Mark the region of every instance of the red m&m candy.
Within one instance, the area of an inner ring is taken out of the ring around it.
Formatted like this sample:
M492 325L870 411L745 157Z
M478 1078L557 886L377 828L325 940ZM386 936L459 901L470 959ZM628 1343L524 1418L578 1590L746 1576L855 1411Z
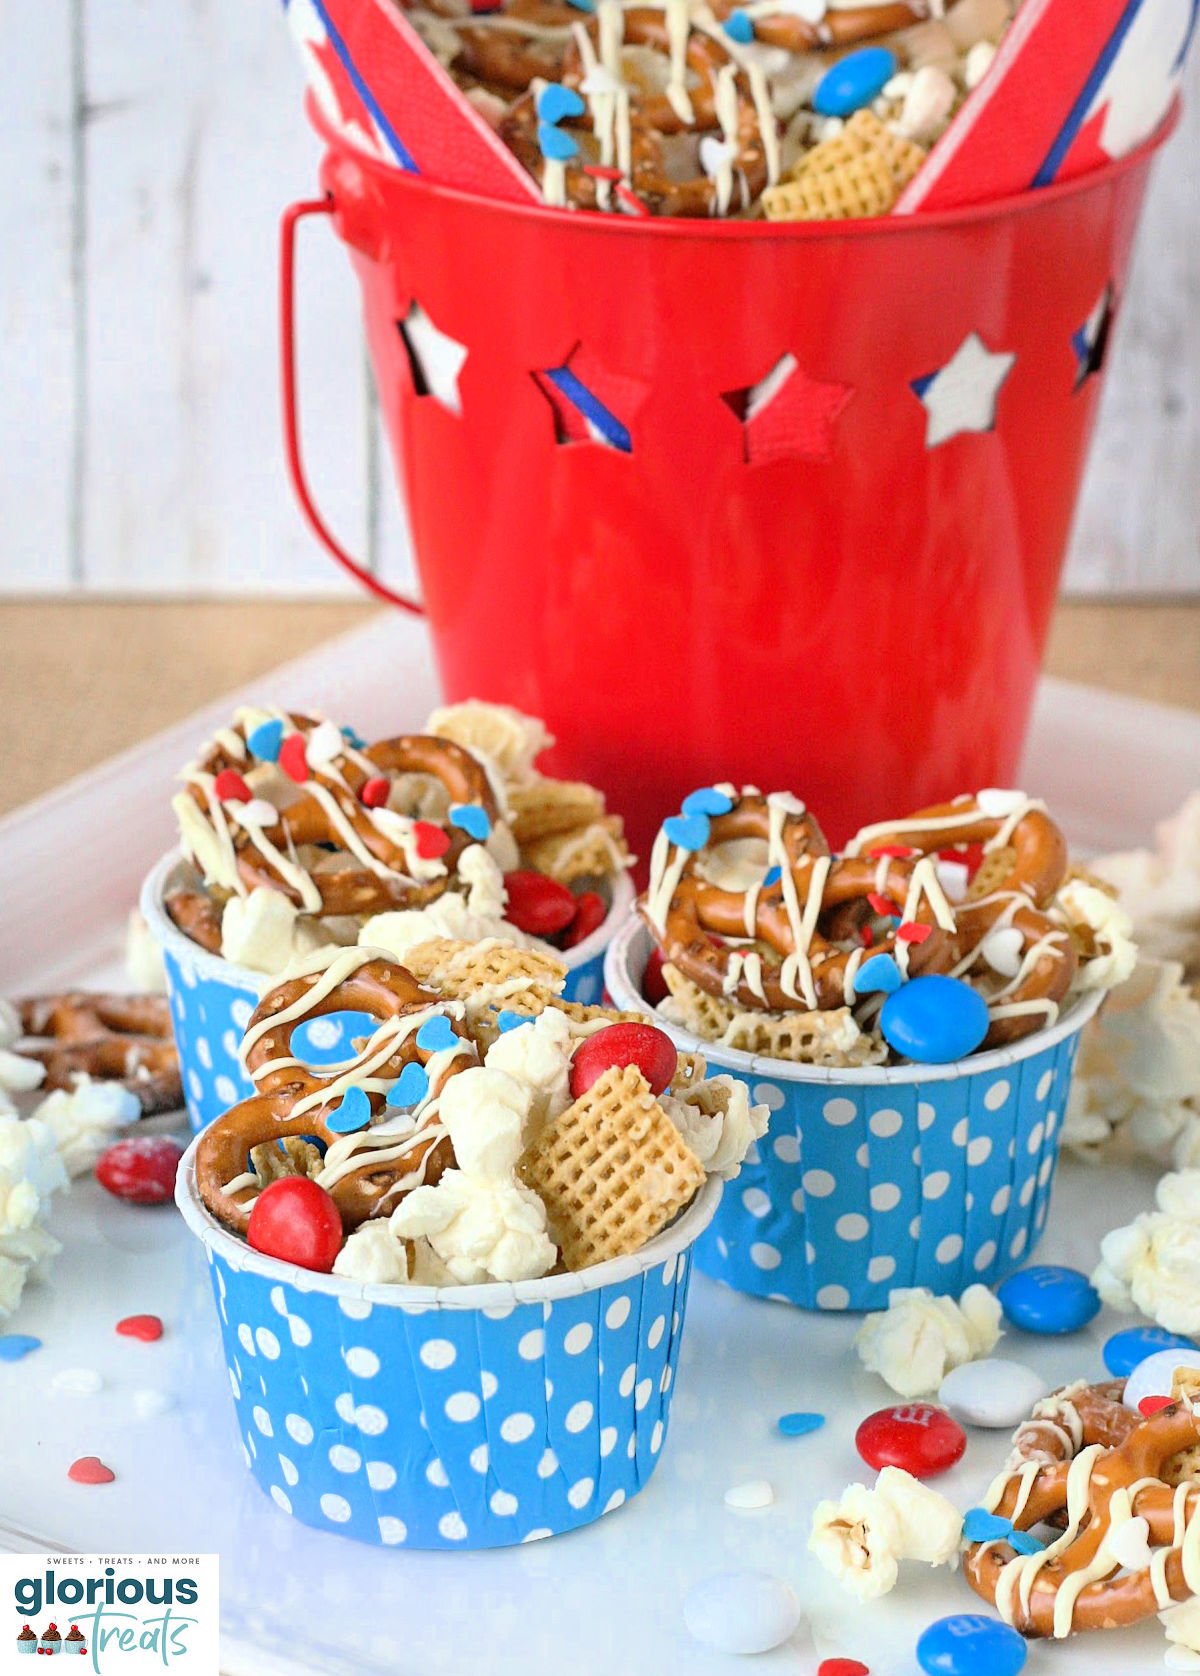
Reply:
M506 918L526 934L545 938L564 931L575 918L577 908L575 896L567 887L547 875L529 870L516 870L503 875L507 895Z
M117 1142L104 1151L95 1168L96 1179L113 1196L138 1205L160 1205L172 1200L182 1148L167 1136L132 1136Z
M626 1022L608 1026L585 1040L575 1054L571 1067L570 1088L573 1097L577 1099L611 1067L637 1065L655 1095L662 1093L673 1079L677 1065L677 1053L673 1043L662 1031L651 1025Z
M366 808L380 808L387 804L391 789L389 780L381 776L375 776L365 781L359 791L360 800Z
M668 996L669 991L663 975L664 957L662 950L654 947L647 961L642 978L642 993L646 1001L655 1007Z
M295 1176L277 1179L269 1184L254 1202L247 1227L247 1241L254 1249L294 1265L319 1272L330 1272L343 1243L343 1231L340 1213L331 1195L314 1181L306 1177Z
M596 891L584 891L576 899L575 914L563 940L563 946L567 948L574 947L581 943L602 925L607 915L607 907L602 897Z
M855 1440L859 1454L867 1464L877 1469L887 1466L897 1467L920 1479L936 1476L952 1467L963 1455L967 1442L965 1430L945 1410L926 1403L909 1403L882 1409L867 1417L859 1426Z

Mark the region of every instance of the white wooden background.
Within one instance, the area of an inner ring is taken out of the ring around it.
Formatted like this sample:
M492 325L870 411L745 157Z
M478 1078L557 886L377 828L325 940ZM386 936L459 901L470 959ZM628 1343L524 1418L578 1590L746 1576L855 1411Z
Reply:
M182 593L244 591L335 592L347 586L313 544L292 504L283 469L277 408L275 266L277 214L287 200L312 192L318 150L300 113L301 77L278 6L258 0L0 0L8 56L0 84L0 344L0 590ZM1144 225L1068 573L1074 592L1200 592L1200 54L1193 55L1189 112L1159 170ZM370 400L349 264L326 227L317 224L303 241L300 327L309 455L321 503L347 544L395 579L408 573L407 542Z

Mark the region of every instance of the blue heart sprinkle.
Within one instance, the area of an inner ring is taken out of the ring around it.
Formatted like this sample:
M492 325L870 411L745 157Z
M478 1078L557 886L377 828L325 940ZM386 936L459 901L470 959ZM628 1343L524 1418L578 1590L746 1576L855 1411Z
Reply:
M1023 1555L1029 1555L1043 1552L1045 1545L1028 1532L1013 1529L1006 1539L1016 1553Z
M578 155L578 146L571 134L543 121L538 122L538 145L545 159L565 162L569 161Z
M263 762L274 762L278 759L284 732L284 724L282 720L274 719L260 724L247 736L247 745L254 756Z
M898 989L903 981L898 965L890 954L879 953L863 962L853 980L855 993L861 995L872 993L891 993Z
M795 1437L807 1435L821 1429L825 1423L825 1414L814 1412L793 1412L782 1415L778 1421L778 1429L784 1436Z
M710 822L705 814L682 814L668 818L664 823L663 829L669 841L685 851L694 852L702 849L708 844L710 833Z
M1006 1518L992 1513L981 1507L973 1507L964 1514L962 1536L968 1542L984 1542L1007 1539L1012 1533L1011 1522Z
M491 833L491 822L486 812L481 806L474 804L455 804L450 807L449 818L451 824L479 842L485 841Z
M595 12L595 0L568 0L569 4L576 9L588 13Z
M683 801L681 808L685 816L703 815L718 816L729 813L733 808L733 800L725 793L714 787L704 787L691 792Z
M0 1334L0 1362L15 1362L42 1347L42 1341L35 1336L20 1334Z
M432 1053L453 1048L458 1044L459 1039L446 1015L439 1013L427 1020L416 1033L416 1044L421 1050Z
M429 1091L429 1079L424 1067L414 1061L406 1065L388 1093L388 1108L412 1108L425 1099Z
M371 1118L371 1106L368 1096L361 1087L353 1086L347 1090L340 1104L326 1119L326 1128L337 1134L349 1134L357 1132L366 1127Z
M782 869L777 865L770 868L764 877L763 884L764 888L770 888L781 881L782 873Z
M746 12L736 8L724 22L723 29L729 38L740 44L749 44L755 37L754 24Z
M537 99L537 114L542 122L554 125L569 117L577 117L583 115L586 109L584 101L576 91L561 84L549 83L542 88Z
M351 726L343 726L339 731L353 749L362 751L366 748L366 742Z
M500 1010L497 1019L497 1025L501 1033L506 1033L531 1023L531 1019L526 1015L520 1015L508 1009Z

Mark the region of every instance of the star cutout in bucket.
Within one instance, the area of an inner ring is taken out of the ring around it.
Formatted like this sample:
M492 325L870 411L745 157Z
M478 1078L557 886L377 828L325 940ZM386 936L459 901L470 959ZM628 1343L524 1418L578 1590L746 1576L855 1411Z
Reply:
M467 347L440 329L415 299L406 316L397 326L407 352L416 393L420 397L429 397L455 415L462 415L459 378L468 353Z
M803 370L789 351L754 385L722 392L722 399L742 423L743 457L747 464L759 464L778 459L795 458L820 462L833 458L835 423L854 393L853 386L818 380Z
M1087 319L1071 336L1071 344L1077 360L1077 370L1074 388L1077 392L1087 380L1101 371L1105 361L1116 311L1114 290L1111 284L1105 288Z
M649 384L604 367L578 343L560 366L534 371L531 376L553 409L558 445L594 444L628 454L633 451L631 425L649 390Z
M926 449L932 449L963 433L986 433L994 428L999 393L1016 359L1015 353L995 353L989 350L978 335L972 331L962 342L952 358L939 370L911 382L911 388L927 410Z

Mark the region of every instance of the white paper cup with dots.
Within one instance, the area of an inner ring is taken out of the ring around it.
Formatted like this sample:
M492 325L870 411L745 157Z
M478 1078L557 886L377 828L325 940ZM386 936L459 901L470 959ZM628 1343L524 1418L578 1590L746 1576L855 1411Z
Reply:
M723 1184L712 1177L676 1222L637 1253L578 1272L523 1283L439 1288L366 1284L300 1269L255 1251L210 1216L196 1189L194 1141L179 1171L175 1200L206 1252L246 1464L279 1509L309 1525L380 1546L474 1550L531 1541L578 1528L619 1507L646 1485L664 1445L686 1311L692 1246L714 1215Z
M1081 1030L1099 1008L1101 992L1083 994L1054 1023L1011 1044L949 1064L826 1068L759 1056L708 1042L658 1017L643 996L640 985L653 942L642 921L631 918L610 944L604 972L615 1007L647 1012L682 1050L702 1052L712 1074L731 1073L772 1111L767 1135L753 1147L696 1251L700 1270L739 1290L820 1311L885 1309L892 1288L921 1286L958 1297L973 1282L997 1284L1024 1262L1040 1238L1048 1213L1064 1114Z
M262 995L277 980L207 952L178 929L165 910L165 896L191 878L177 849L165 855L145 879L139 907L163 953L174 1034L180 1057L184 1096L192 1129L198 1132L233 1104L255 1092L237 1056L246 1023ZM620 872L612 881L612 902L607 918L591 935L560 956L569 969L563 997L588 1004L602 1001L604 957L609 941L631 911L635 892L628 872ZM311 1040L311 1063L342 1058L349 1031L348 1024L336 1038Z

